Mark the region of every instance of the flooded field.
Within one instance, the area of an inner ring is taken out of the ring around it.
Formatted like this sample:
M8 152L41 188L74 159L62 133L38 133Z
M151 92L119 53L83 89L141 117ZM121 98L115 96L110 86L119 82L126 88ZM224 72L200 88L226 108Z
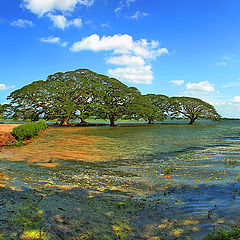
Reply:
M0 239L77 239L201 239L215 227L228 226L239 221L240 187L239 181L240 173L240 121L225 121L218 123L203 122L194 126L178 124L157 124L152 126L140 124L120 125L114 128L106 127L65 127L51 128L35 139L29 144L21 147L4 149L0 154L0 197Z

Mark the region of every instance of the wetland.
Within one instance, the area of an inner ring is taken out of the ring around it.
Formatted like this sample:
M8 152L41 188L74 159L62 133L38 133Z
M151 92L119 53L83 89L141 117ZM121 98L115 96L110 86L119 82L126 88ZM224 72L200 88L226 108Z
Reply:
M240 197L239 171L240 137L240 121L224 121L216 123L209 121L200 121L195 125L188 125L178 121L169 123L149 125L143 124L120 124L116 127L51 127L26 145L14 148L5 148L0 154L0 239L156 239L201 239L215 228L227 227L238 222Z

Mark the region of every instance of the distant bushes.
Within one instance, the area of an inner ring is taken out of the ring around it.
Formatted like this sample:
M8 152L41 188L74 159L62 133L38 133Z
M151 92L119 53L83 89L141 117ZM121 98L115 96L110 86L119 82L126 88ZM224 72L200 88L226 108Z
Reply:
M26 139L30 139L38 135L39 135L40 131L43 130L47 129L48 126L47 125L45 122L46 121L40 121L36 123L30 122L32 123L23 124L17 127L13 128L12 132L11 133L16 139L17 141L21 141Z

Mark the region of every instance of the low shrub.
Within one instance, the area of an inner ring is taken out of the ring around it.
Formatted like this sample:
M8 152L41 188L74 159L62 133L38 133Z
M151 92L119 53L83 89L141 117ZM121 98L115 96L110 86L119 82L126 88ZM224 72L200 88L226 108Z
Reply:
M18 141L27 140L25 139L30 139L38 135L40 135L39 134L41 130L45 130L48 127L45 121L40 121L36 123L30 122L32 123L23 124L17 127L13 128L12 132L11 133L15 138Z

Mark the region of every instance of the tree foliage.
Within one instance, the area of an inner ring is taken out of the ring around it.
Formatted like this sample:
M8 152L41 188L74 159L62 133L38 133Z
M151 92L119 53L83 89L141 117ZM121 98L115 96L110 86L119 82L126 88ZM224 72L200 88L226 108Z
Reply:
M133 87L129 87L118 80L104 75L98 74L87 69L78 69L74 71L69 71L64 73L60 72L48 76L46 81L42 80L36 81L12 92L7 99L11 101L7 109L8 115L13 118L29 119L36 122L39 118L50 119L59 119L61 125L67 125L71 119L81 119L83 122L88 116L93 116L110 120L110 126L114 126L116 120L120 118L133 118L137 119L142 118L146 119L150 124L155 120L162 121L170 112L172 117L181 116L189 118L191 125L197 118L204 118L216 120L219 116L213 106L197 98L181 97L174 97L170 98L164 95L156 94L152 94L142 95L138 89ZM2 106L0 106L1 113Z
M3 118L5 118L6 114L7 104L0 104L0 116L1 120Z
M129 118L133 116L135 112L133 105L136 105L137 98L142 95L141 94L138 89L133 87L129 87L116 79L107 77L102 74L101 83L101 90L99 90L98 94L94 97L96 105L96 110L95 115L98 117L110 120L110 126L114 126L116 120L122 117Z
M70 119L81 118L83 119L91 114L91 100L98 84L97 74L87 69L80 69L75 71L71 71L64 73L59 72L49 76L46 81L37 81L25 86L22 88L12 92L8 98L11 102L11 108L14 113L13 117L16 115L23 118L26 113L32 113L31 119L41 116L46 119L54 119L59 118L62 125L67 125Z
M147 102L146 105L146 111L144 111L143 118L147 119L149 124L153 124L154 120L161 121L163 121L165 117L166 118L168 113L169 105L168 97L164 95L158 94L148 94L143 96Z
M187 97L174 97L170 98L170 106L169 111L171 112L171 116L174 117L180 117L189 118L190 120L189 124L194 124L195 120L202 118L206 119L215 120L219 120L220 116L212 105L202 100L197 98Z
M60 119L60 125L67 125L71 119L81 119L82 121L90 115L100 116L109 119L112 127L114 125L114 121L128 113L129 106L133 103L134 96L141 93L136 88L132 88L125 85L116 79L107 77L107 76L98 74L87 69L80 69L63 73L59 72L49 76L46 81L40 80L27 85L11 93L9 97L12 115L13 118L19 118L36 120L40 117L47 119Z

